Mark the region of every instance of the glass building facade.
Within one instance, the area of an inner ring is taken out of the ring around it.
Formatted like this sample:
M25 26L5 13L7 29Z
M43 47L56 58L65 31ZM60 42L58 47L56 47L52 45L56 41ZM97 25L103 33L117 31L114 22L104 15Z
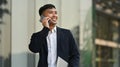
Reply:
M120 60L120 52L119 54L120 48L119 44L120 40L120 14L119 16L120 11L119 7L120 5L120 1L118 0L94 0L95 14L94 13L95 18L94 16L94 21L95 35L96 33L95 38L95 46L96 44L95 49L96 47L95 54L96 57L95 62L95 67L120 67L119 62L120 64L119 58Z

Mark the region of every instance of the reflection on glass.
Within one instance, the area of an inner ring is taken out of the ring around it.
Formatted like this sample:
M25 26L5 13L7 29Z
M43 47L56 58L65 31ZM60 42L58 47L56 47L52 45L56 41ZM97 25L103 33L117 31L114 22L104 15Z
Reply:
M119 8L118 8L120 4L120 1L118 0L95 0L95 14L96 18L95 20L97 21L93 22L96 24L95 28L96 30L95 35L96 33L95 39L95 43L96 49L95 53L96 57L95 61L96 67L120 67L119 62L120 64L119 58L120 60L119 54L120 56L119 50L120 52L119 42L120 44L120 19L118 15L120 12Z

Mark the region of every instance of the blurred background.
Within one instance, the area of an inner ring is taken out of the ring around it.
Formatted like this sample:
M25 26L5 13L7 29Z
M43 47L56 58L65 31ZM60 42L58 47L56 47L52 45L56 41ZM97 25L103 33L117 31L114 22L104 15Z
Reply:
M58 11L58 15L59 17L57 26L59 26L63 28L70 29L72 33L74 36L76 42L79 46L80 56L80 67L120 67L120 0L0 0L0 67L37 67L38 58L38 54L33 54L33 53L29 51L28 46L32 33L40 31L42 29L42 25L39 21L40 18L38 12L39 8L43 5L49 3L51 3L55 5Z

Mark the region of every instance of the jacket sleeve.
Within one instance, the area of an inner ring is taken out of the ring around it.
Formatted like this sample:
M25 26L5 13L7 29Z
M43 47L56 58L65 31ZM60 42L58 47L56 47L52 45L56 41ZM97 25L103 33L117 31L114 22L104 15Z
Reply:
M69 59L68 63L69 63L68 67L79 67L80 56L77 44L76 44L72 34L70 31L69 40L70 46Z
M30 51L31 51L35 53L40 52L41 46L43 42L44 39L45 41L44 37L45 39L47 35L49 30L48 28L44 27L41 31L37 33L33 33L33 36L32 34L29 46Z

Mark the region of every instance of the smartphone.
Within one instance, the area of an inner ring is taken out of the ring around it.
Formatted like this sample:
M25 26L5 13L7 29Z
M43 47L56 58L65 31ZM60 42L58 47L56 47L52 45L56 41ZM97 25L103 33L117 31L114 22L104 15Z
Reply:
M42 21L45 16L41 15L40 22L42 22ZM50 23L50 20L47 22Z
M41 15L40 22L42 22L42 21L44 17L45 16Z

